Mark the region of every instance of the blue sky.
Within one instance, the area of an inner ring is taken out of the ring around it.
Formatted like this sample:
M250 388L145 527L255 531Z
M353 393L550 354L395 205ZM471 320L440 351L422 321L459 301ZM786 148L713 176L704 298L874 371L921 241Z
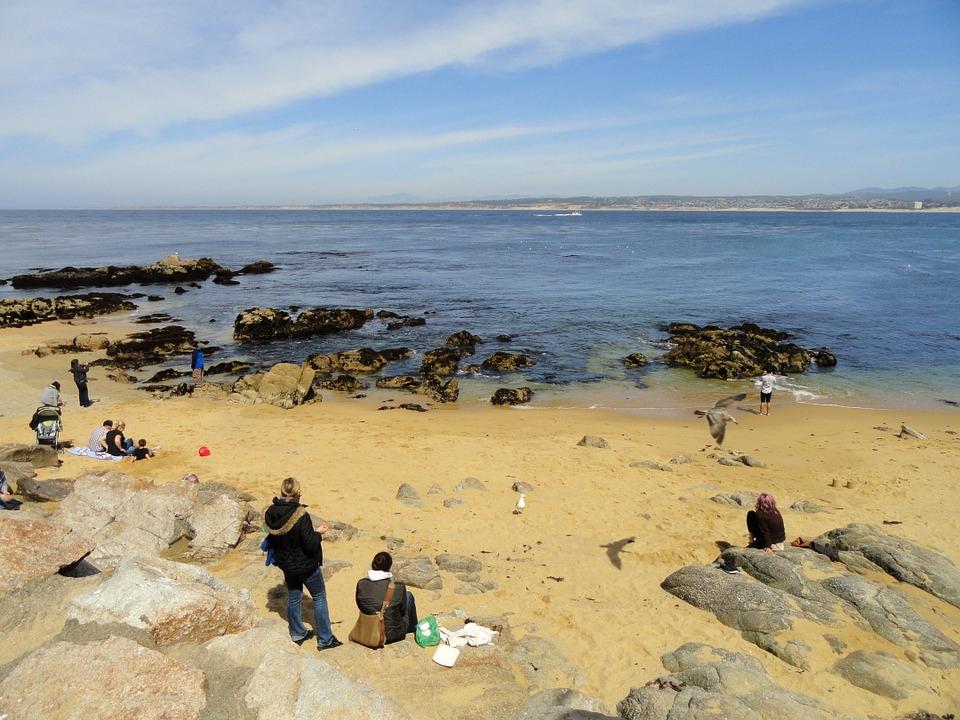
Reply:
M0 206L19 208L332 203L397 197L433 200L515 196L671 194L791 194L844 191L866 186L957 185L960 181L960 6L956 0L569 0L457 2L186 1L92 0L3 0L0 11Z

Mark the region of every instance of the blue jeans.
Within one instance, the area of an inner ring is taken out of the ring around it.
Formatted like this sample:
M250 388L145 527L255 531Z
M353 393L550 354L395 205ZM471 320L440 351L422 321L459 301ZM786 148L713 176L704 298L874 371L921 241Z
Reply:
M413 594L408 590L406 594L407 614L407 633L414 633L418 622L417 608Z
M334 639L329 617L322 568L318 567L316 571L306 578L284 574L288 592L287 615L290 637L296 643L307 637L308 631L302 622L301 609L303 593L303 585L307 588L313 600L314 608L314 626L317 639L318 647L329 645Z

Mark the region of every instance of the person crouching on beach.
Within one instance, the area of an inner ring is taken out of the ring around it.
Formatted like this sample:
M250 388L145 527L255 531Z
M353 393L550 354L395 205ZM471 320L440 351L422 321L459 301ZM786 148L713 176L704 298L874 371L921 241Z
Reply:
M748 511L746 519L750 540L748 547L762 549L768 554L776 550L784 550L785 532L783 519L777 507L773 496L767 493L762 493L758 496L754 510Z
M759 379L760 383L760 415L770 415L770 404L774 384L776 377L770 368L766 368L763 372Z
M303 624L301 614L303 587L306 586L312 596L314 608L314 625L319 651L338 647L343 644L333 635L330 621L322 569L322 534L329 529L325 523L314 529L307 507L300 503L301 493L300 482L296 479L288 476L281 484L280 497L275 497L271 506L265 510L264 519L268 532L268 541L275 563L284 572L284 580L288 591L287 616L289 633L292 641L300 645L310 634Z
M356 587L356 603L360 612L368 615L380 613L389 587L392 583L394 588L383 618L386 644L402 640L407 634L415 631L418 621L416 604L412 593L408 591L403 583L393 581L391 570L393 560L388 552L383 551L376 554L366 577L359 580Z

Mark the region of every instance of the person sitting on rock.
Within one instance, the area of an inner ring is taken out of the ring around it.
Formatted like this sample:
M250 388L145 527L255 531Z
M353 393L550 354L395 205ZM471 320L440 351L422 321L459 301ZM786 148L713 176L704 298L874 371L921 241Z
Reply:
M107 452L107 447L106 436L113 428L113 421L109 419L103 421L102 426L95 429L90 436L87 447L91 452Z
M288 591L287 616L289 633L292 641L299 645L311 635L302 623L301 608L304 584L310 592L314 607L314 625L319 651L338 647L343 644L333 634L328 612L328 608L322 569L322 534L330 528L325 524L320 524L315 530L306 506L300 503L301 493L300 483L296 478L288 477L281 483L280 498L274 498L271 506L265 510L264 519L268 534L269 545L276 564L284 572L284 580Z
M153 458L159 449L159 446L152 448L147 447L147 440L142 438L138 441L137 446L133 451L133 455L134 461L145 460Z
M117 421L113 429L107 432L105 438L106 452L114 456L121 457L132 455L134 450L134 443L132 439L127 439L124 435L124 431L126 426L123 421Z
M402 582L395 582L390 571L393 561L389 552L381 551L375 555L366 577L359 580L356 587L356 603L360 613L369 614L380 613L390 584L394 586L390 601L383 616L385 635L385 644L403 640L406 634L415 631L418 621L417 611L414 596L406 588Z
M748 547L762 549L769 554L776 550L784 550L785 532L783 519L777 507L773 496L767 493L762 493L758 496L754 510L748 511L746 519L750 540Z

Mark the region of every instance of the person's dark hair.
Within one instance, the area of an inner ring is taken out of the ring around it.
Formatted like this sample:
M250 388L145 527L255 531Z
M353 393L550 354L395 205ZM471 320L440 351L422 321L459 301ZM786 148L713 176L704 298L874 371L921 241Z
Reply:
M75 358L71 360L71 367L76 367L79 363L78 359Z
M51 384L58 390L60 389L60 383L57 381L53 381Z
M389 571L392 566L392 557L387 551L380 551L374 557L371 566L373 570L381 571L385 572Z
M112 427L113 425L113 421L109 419L107 419L102 423L104 427Z
M145 447L147 443L146 439L140 439L138 442L139 447Z

